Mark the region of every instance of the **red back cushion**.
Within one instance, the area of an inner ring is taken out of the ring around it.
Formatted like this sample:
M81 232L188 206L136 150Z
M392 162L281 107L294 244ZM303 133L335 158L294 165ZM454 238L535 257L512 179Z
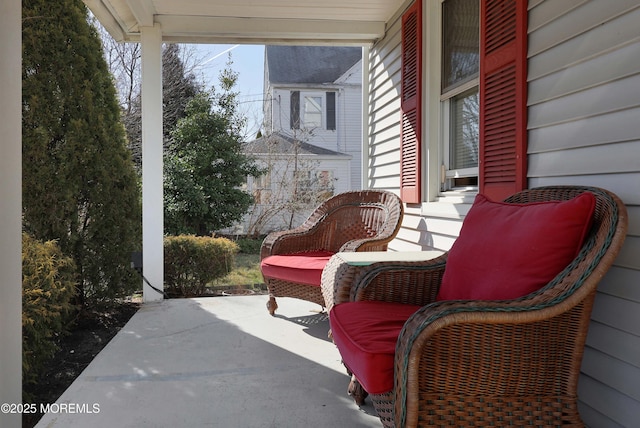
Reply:
M590 228L595 206L595 197L590 193L584 193L570 200L522 204L512 204L492 201L482 194L477 195L474 204L465 219L459 236L450 250L442 283L437 300L497 300L517 298L528 294L546 285L576 257Z

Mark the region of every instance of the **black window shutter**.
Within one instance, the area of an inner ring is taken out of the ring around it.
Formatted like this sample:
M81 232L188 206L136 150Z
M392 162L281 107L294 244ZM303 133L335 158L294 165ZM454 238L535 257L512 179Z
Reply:
M290 114L290 119L291 129L300 129L300 91L291 91Z
M326 130L336 130L336 92L326 92Z

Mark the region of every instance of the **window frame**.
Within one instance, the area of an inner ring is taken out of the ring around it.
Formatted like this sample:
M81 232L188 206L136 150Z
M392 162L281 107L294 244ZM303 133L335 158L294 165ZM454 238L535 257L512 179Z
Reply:
M326 130L326 92L316 91L304 91L300 90L300 125L302 129L310 130L319 129ZM314 126L309 126L307 118L308 111L307 110L307 99L314 99L312 98L320 99L321 104L319 107L319 112L320 120L318 125L316 125L314 120Z
M496 201L527 188L527 2L515 2L511 0L480 0L480 72L479 95L480 102L478 190ZM416 52L422 57L417 62L425 62L417 84L422 86L420 107L422 111L419 124L423 128L418 137L423 142L415 149L422 154L405 162L403 152L402 123L400 129L400 189L403 202L417 203L421 201L434 202L443 191L446 178L442 140L445 133L441 101L441 60L442 0L424 0L424 7L420 16L424 27L417 30L433 36L423 40L423 47ZM405 198L405 175L416 176L416 184L412 190L410 201ZM401 32L405 31L405 15L423 3L417 0L404 11ZM505 116L503 106L506 101L509 105L510 115ZM405 46L401 43L400 52L404 64Z
M452 85L444 92L440 91L439 100L440 100L441 134L441 162L443 172L441 177L440 190L442 192L462 187L472 188L477 188L479 185L464 186L456 185L456 179L465 178L469 178L479 180L479 166L464 168L455 168L451 166L452 162L451 157L455 143L452 129L454 125L453 119L451 114L452 110L452 100L461 95L474 89L479 93L479 85L480 79L478 71L473 77L468 77L457 84ZM441 87L445 77L443 72L444 52L442 48L444 44L444 15L443 11L444 3L449 0L438 0L439 4L438 13L438 17L441 31L438 32L438 43L441 45L439 57L438 71L440 86ZM480 26L478 26L478 39L480 39ZM478 66L479 64L479 50L478 48ZM478 113L478 125L479 123L479 111Z
M327 131L336 131L337 127L337 108L338 90L325 90L309 88L305 89L300 89L290 90L290 129L310 131L318 130ZM308 126L305 119L306 113L306 98L321 98L321 104L319 113L320 117L320 126ZM330 101L329 94L333 94Z

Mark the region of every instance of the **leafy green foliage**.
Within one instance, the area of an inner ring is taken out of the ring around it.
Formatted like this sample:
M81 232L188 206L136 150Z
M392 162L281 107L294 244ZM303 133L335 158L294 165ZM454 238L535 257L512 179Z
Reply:
M188 235L166 237L164 241L164 276L168 292L184 296L197 296L203 293L208 283L227 274L234 268L235 256L239 249L238 245L226 238L218 238Z
M263 240L265 236L260 237L262 238L257 238L239 237L234 241L239 245L241 253L250 254L258 254L259 256Z
M173 133L173 142L165 152L164 186L165 232L173 235L184 234L208 235L214 231L230 226L241 219L253 202L252 196L240 188L246 181L247 176L259 176L261 172L253 160L243 153L241 146L242 119L236 114L237 94L231 91L238 76L227 69L221 76L222 93L199 93L187 105L184 118L179 121Z
M23 332L23 382L26 384L35 382L44 364L58 350L55 339L64 332L67 319L73 308L71 302L74 295L75 283L75 265L72 259L64 256L55 241L40 242L23 232L22 241L23 301L22 328Z
M79 0L24 0L23 5L23 205L25 231L44 241L56 240L64 254L72 257L78 267L77 300L100 299L126 294L140 285L129 265L129 255L140 245L141 213L139 183L128 151L113 82L102 54L102 48L96 30L88 24L85 5Z

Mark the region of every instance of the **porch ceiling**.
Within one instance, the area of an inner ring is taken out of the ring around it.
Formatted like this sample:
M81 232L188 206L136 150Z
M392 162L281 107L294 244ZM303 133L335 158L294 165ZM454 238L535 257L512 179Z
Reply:
M164 41L186 43L309 44L330 44L357 45L368 44L384 35L385 25L406 0L177 0L83 0L91 11L117 41L139 41L140 28L160 23Z

